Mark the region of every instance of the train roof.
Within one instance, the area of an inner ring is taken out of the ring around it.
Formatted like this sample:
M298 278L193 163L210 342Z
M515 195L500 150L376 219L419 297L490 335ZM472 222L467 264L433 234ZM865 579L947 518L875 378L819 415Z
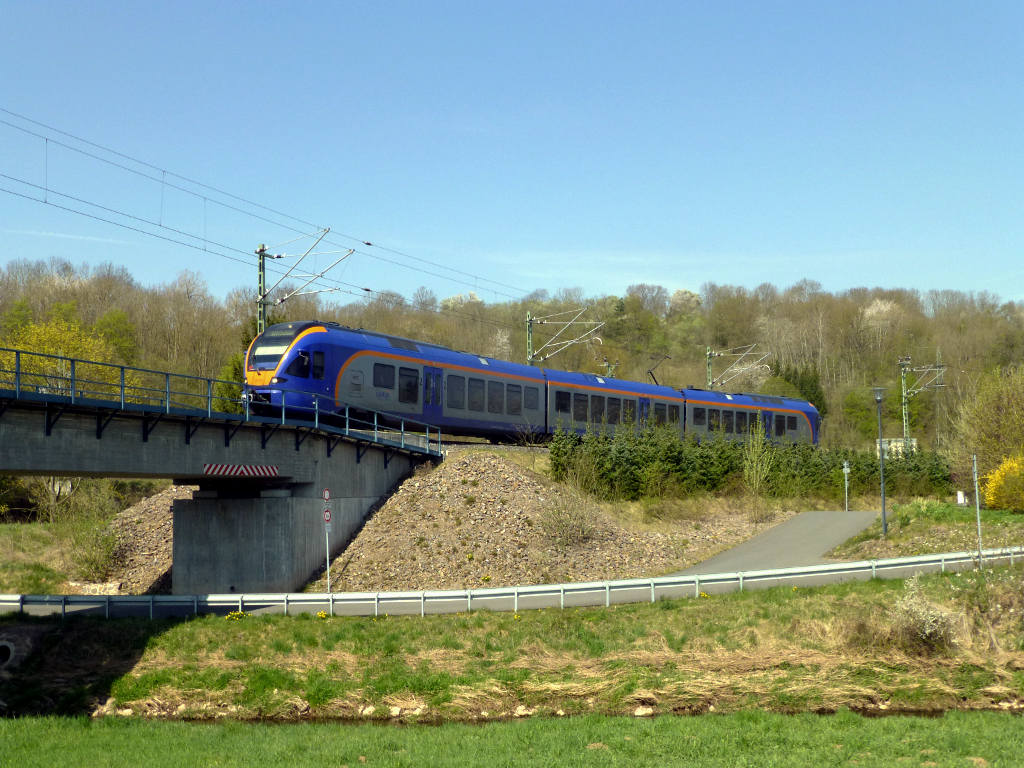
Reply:
M382 349L398 355L411 354L431 362L477 368L487 368L501 373L530 379L543 380L542 370L536 367L457 350L435 344L364 329L356 329L333 323L321 323L331 331L351 336L350 342L362 346Z
M574 386L599 387L635 393L637 396L675 398L680 398L680 391L671 387L615 378L592 373L572 372L554 369L544 369L549 381L553 383L560 383Z

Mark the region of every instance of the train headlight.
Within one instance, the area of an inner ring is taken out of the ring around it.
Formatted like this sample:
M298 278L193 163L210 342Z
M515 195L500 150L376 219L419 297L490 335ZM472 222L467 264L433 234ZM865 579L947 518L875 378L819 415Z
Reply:
M270 380L272 384L278 384L285 383L288 379L284 377L274 377Z

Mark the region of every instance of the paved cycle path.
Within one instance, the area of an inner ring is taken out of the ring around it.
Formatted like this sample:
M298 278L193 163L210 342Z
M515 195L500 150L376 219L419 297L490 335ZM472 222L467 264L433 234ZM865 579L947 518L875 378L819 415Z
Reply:
M800 514L728 550L680 572L681 575L723 573L784 568L832 562L824 557L824 553L865 529L880 515L876 511L808 511Z

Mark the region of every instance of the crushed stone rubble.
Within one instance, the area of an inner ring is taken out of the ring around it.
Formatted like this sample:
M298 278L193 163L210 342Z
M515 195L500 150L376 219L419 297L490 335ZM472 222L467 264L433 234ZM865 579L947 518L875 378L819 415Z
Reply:
M684 567L732 540L738 541L750 534L737 531L737 519L728 520L719 531L705 522L682 521L657 529L620 523L596 504L499 455L474 452L454 455L432 471L422 471L407 479L366 524L344 553L332 563L332 589L336 591L393 591L427 589L452 589L587 581L659 575ZM585 504L593 533L587 541L569 546L560 545L546 532L545 517L553 508Z
M172 486L142 500L117 515L110 525L116 539L114 572L109 581L99 584L67 582L68 592L88 594L153 594L170 592L173 539L172 507L174 500L191 498L197 486Z

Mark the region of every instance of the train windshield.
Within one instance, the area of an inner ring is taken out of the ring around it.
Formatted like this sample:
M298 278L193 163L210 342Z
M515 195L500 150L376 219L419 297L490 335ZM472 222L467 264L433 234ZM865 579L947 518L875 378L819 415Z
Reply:
M249 370L263 370L276 368L282 356L300 332L311 324L307 323L292 322L294 323L282 323L271 326L260 336L256 340L249 355L248 366Z

